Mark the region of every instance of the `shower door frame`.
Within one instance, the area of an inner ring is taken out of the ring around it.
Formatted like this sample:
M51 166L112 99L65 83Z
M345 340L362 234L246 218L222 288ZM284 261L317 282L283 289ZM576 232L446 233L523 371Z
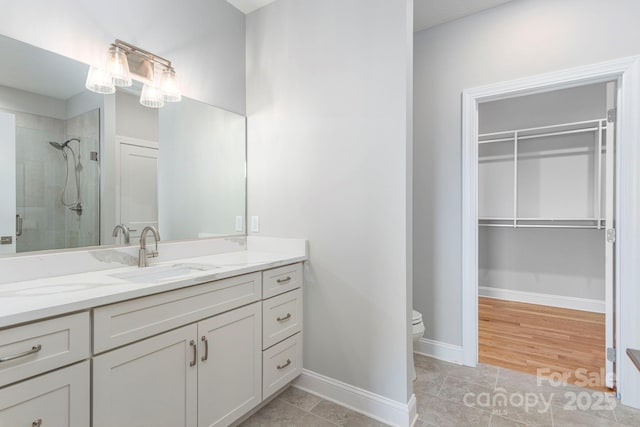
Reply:
M640 348L640 310L635 306L640 299L640 290L637 285L640 281L640 266L635 260L640 259L640 244L635 237L640 235L640 202L635 183L640 182L640 170L634 166L640 163L640 128L636 122L640 114L640 55L617 60L464 90L462 94L462 246L462 363L468 366L476 366L478 362L478 150L478 103L615 80L618 84L617 157L618 175L616 192L618 196L616 212L617 235L615 318L616 366L617 390L624 404L640 407L640 374L625 356L624 350L629 347Z

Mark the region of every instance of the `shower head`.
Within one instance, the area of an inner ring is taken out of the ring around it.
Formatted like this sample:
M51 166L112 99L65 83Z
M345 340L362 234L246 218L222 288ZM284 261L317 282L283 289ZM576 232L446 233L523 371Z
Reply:
M61 144L57 142L51 141L49 143L50 145L59 150L63 150L64 148L68 146L68 145L71 141L75 141L80 142L80 139L78 138L71 138Z

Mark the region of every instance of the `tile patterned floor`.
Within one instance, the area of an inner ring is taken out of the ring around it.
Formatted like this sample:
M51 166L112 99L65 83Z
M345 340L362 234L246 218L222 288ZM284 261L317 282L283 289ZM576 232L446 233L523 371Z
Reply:
M414 427L441 426L464 427L470 426L495 427L511 426L588 427L626 427L640 426L640 410L624 407L614 397L604 393L570 385L558 385L543 381L539 385L536 376L487 365L479 365L476 369L448 363L420 355L415 355L417 379L414 383L414 390L417 400L418 421ZM337 426L358 427L378 427L384 424L353 411L295 388L289 388L243 423L241 427L290 427L294 426L333 427Z

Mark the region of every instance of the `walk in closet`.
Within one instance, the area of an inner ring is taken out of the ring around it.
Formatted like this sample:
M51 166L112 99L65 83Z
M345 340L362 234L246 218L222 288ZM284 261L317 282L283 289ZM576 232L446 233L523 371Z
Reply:
M604 386L606 340L612 341L613 267L613 244L615 237L615 82L600 83L483 103L479 105L478 172L478 208L480 321L479 325L480 361L535 373L537 368L553 367L562 372L574 373L579 368L598 371ZM542 313L538 324L524 313L529 310ZM517 303L510 307L498 304L496 300ZM609 362L606 372L614 368ZM518 316L528 319L519 323Z

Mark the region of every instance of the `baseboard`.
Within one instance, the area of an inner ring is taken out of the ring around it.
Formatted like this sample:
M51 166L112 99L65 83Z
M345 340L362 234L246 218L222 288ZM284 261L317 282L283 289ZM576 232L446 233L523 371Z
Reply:
M449 344L424 338L421 338L414 346L414 352L441 360L462 365L462 348L461 346Z
M412 395L407 404L402 403L317 373L304 369L301 375L293 382L293 386L363 414L369 417L394 426L403 427L410 427L416 422L417 414L415 395Z
M602 300L589 299L529 292L503 289L483 286L478 286L478 296L505 300L542 305L600 313L605 313L605 302Z

